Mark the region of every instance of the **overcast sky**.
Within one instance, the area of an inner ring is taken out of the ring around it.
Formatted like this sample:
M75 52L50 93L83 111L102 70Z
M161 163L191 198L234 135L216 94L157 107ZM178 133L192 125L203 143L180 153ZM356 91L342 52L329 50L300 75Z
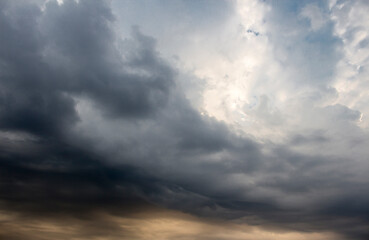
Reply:
M63 0L0 0L0 239L17 240L69 239L82 240L148 239L167 240L267 240L271 239L330 240L364 240L369 238L369 3L365 0L296 1L258 0L223 1L219 0Z

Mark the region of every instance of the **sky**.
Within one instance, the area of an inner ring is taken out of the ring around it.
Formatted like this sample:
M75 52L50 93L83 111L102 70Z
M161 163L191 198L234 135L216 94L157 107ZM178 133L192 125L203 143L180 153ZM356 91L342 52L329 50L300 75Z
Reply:
M76 240L150 240L272 240L364 240L369 238L369 48L369 2L365 0L294 1L260 0L134 0L0 0L0 239L15 240L71 239Z

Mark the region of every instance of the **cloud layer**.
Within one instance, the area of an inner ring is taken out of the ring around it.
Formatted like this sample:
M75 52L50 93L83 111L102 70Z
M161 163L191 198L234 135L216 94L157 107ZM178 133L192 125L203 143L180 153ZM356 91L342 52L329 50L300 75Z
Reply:
M58 227L67 218L73 218L77 225L105 223L114 234L109 239L133 237L123 234L120 220L137 212L149 213L160 207L188 213L201 218L180 214L168 222L186 221L201 225L204 229L213 228L212 221L228 222L231 236L256 239L249 234L243 234L234 224L269 232L259 239L271 239L270 232L290 232L293 239L298 232L312 233L300 239L365 239L369 236L368 149L367 67L368 59L366 2L332 1L326 4L318 1L277 3L273 1L192 2L184 1L153 2L65 0L61 1L0 1L0 8L0 205L6 216L20 216L3 220L10 226L19 225L27 216L53 220ZM86 226L79 238L96 237L106 234L103 229L94 231ZM12 231L1 228L0 236L19 240ZM229 239L226 235L205 235L201 239ZM99 221L96 211L106 216Z

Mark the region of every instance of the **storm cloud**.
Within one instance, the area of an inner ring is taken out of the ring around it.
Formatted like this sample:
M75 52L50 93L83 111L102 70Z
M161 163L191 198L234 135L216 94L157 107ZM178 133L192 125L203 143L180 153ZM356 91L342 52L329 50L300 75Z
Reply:
M142 227L133 232L118 219L135 218L145 221L153 211L169 222L184 221L202 225L205 233L198 234L199 239L229 239L220 235L209 235L208 230L225 223L234 239L255 239L239 230L239 226L276 233L307 234L305 239L366 239L369 235L368 151L369 137L367 130L367 56L365 41L369 23L363 19L361 26L348 12L358 11L357 16L363 18L359 9L369 7L364 2L348 3L342 1L326 3L306 1L278 3L265 1L233 2L200 2L172 1L157 9L146 2L81 0L47 1L4 1L0 2L0 207L4 214L4 224L0 229L0 237L11 239L32 239L48 239L47 235L40 235L26 229L17 236L12 229L29 218L56 223L54 229L65 228L65 221L71 221L79 228L77 236L83 240L103 236L107 239L145 239L145 235L137 235ZM51 230L50 234L55 240L67 237ZM167 238L188 234L181 231ZM271 239L270 234L260 235L265 239ZM174 217L165 213L175 211Z

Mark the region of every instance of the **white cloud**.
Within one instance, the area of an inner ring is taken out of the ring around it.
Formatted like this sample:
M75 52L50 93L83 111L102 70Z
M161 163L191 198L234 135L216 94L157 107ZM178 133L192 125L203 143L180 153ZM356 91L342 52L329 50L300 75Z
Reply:
M337 37L341 40L343 44L341 50L342 58L338 61L334 85L339 94L339 98L337 102L359 111L363 114L359 125L366 129L369 127L369 121L368 117L369 111L368 103L369 99L369 80L368 76L369 56L369 17L367 13L369 10L369 4L365 1L348 1L338 4L332 5L331 11L332 13L331 18L335 25L334 32Z
M316 31L323 27L327 20L320 8L314 4L308 4L302 9L301 14L302 17L309 19L311 28L314 31Z

